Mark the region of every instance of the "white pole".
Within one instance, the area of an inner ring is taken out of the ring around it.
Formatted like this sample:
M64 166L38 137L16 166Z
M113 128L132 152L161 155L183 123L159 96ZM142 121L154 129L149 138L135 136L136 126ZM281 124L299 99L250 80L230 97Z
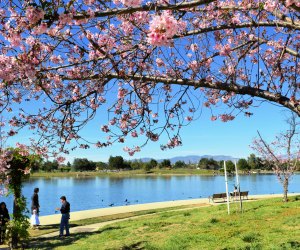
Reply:
M237 162L235 160L235 165L236 179L236 185L238 189L239 186L239 178L237 166Z
M242 203L240 187L239 177L238 172L237 163L235 160L235 165L236 177L236 181L237 191L239 195L240 205L240 209L242 213Z
M226 167L226 163L224 160L224 166L225 180L226 192L227 202L227 206L228 214L230 214L229 198L228 189L228 185L227 174Z

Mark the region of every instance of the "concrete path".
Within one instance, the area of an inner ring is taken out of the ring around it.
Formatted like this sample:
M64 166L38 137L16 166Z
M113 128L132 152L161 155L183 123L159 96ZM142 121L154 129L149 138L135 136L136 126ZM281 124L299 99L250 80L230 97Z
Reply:
M75 212L72 212L70 221L73 221L90 218L124 213L141 211L155 209L164 208L168 208L180 206L191 205L199 205L204 206L225 204L223 202L209 203L209 199L204 198L202 199L198 199L184 200L163 202L159 202L126 206L88 210ZM83 232L94 232L105 226L118 222L137 218L152 215L147 213L146 215L142 215L121 219L81 226L70 228L70 232L71 234ZM40 217L41 225L59 224L61 215L57 215L43 216ZM249 196L249 201L255 201L255 200L271 198L282 197L282 194L273 194L271 195L255 195ZM40 238L45 238L58 236L58 232L59 231L40 236ZM194 208L179 208L175 210L181 210L194 209ZM292 193L294 194L289 194L289 196L300 195L300 193Z

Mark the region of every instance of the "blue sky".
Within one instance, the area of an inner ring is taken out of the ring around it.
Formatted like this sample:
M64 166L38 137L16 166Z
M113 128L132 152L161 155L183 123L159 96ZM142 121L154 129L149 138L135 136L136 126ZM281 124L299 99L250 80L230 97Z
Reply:
M254 115L249 118L242 115L238 116L235 120L226 123L219 121L210 122L210 113L205 110L199 120L193 122L188 126L183 128L181 135L183 142L182 146L164 151L160 149L161 142L150 142L131 158L127 153L123 151L124 144L117 143L110 147L101 149L96 149L92 148L87 150L80 149L73 152L66 159L72 161L75 157L80 158L87 158L96 161L108 161L108 157L119 155L126 159L134 159L148 157L156 159L166 159L177 156L196 155L228 155L239 158L246 157L253 152L249 146L252 142L253 138L257 136L258 129L265 139L272 141L276 134L283 130L286 126L285 121L285 109L265 102L258 108L253 108ZM84 132L87 137L95 137L95 131L99 131L99 126L92 129L88 129Z

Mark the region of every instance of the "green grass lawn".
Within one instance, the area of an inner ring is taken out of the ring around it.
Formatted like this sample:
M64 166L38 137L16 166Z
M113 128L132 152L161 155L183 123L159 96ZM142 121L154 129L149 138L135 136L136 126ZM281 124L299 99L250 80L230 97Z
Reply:
M173 211L150 215L147 218L143 217L113 224L109 226L102 228L96 233L85 233L75 234L68 238L63 239L51 238L47 240L36 240L31 242L31 249L68 249L72 250L97 249L168 249L172 250L193 249L276 249L300 249L300 197L294 197L286 204L279 199L272 199L268 200L243 203L244 207L244 214L238 213L238 203L232 204L231 209L231 215L227 215L226 204L218 206L214 206L203 208L196 208L184 211Z

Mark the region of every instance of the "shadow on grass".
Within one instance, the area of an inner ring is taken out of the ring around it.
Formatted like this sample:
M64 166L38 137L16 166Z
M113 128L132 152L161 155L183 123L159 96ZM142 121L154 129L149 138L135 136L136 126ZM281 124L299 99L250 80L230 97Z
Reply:
M109 227L106 227L98 231L94 232L84 232L74 233L67 237L58 237L58 235L53 237L44 237L40 236L40 237L35 239L31 239L31 240L28 246L29 249L35 249L35 250L39 249L44 250L53 249L57 247L72 245L75 241L82 240L89 237L93 235L100 234L104 232L119 229L117 230L122 229L121 227L117 226L113 226ZM129 248L132 249L141 249L139 248Z
M140 250L145 249L143 245L144 242L140 241L142 242L137 242L130 245L123 246L121 249L122 250Z
M59 230L59 224L54 224L50 225L42 225L37 228L39 229L31 229L29 230L30 236L34 238L34 237L38 237L43 235L46 234L54 232L58 232ZM77 224L73 223L71 223L70 226L71 227L73 228L78 226Z
M45 230L50 230L55 229L59 230L59 228L60 224L52 224L50 225L43 225L39 226L38 230L42 231ZM76 227L79 225L75 223L69 223L69 226L72 227Z
M122 229L122 227L118 226L109 226L102 229L100 229L99 228L98 233L102 233L106 231L109 231L118 229Z
M86 232L82 233L78 233L69 235L71 236L65 237L57 237L59 236L50 237L46 238L40 237L36 239L32 239L29 244L28 248L31 249L39 249L48 250L58 247L70 245L79 240L81 240L95 234L99 234L101 232Z

